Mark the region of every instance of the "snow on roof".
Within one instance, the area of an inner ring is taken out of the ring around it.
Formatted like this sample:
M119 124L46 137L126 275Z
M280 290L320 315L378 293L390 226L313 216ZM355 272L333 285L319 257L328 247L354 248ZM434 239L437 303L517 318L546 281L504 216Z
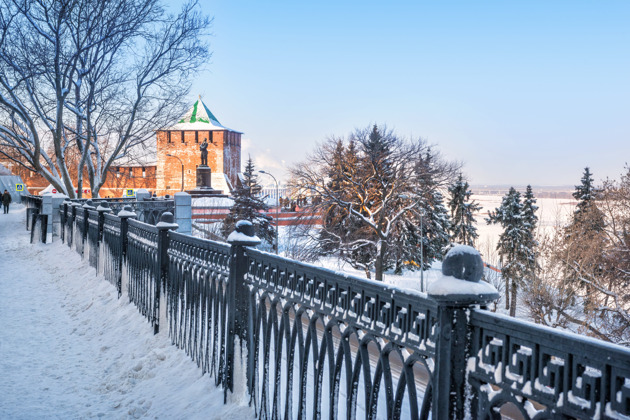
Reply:
M112 164L113 167L138 167L157 166L157 140L154 138L142 144L139 144L129 149L125 155L120 158L115 160Z
M217 190L221 190L223 194L230 194L233 188L230 182L225 173L218 172L214 173L211 173L211 187Z
M226 130L239 133L238 131L223 126L203 102L200 97L189 110L174 126L165 129L168 131L205 130L212 131L219 131Z
M228 209L232 207L235 201L230 197L217 197L210 196L206 197L192 197L192 207L205 207L226 208Z

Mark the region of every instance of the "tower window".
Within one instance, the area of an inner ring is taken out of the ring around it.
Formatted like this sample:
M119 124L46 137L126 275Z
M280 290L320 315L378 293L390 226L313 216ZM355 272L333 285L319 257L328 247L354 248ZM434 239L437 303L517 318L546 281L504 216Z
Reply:
M133 170L130 166L129 171L129 177L133 177Z
M171 132L169 131L167 131L167 142L170 143L171 143L172 139L171 141Z
M198 131L195 131L195 143L199 143L198 134L199 134Z
M213 131L210 131L209 134L209 143L213 143Z
M142 177L145 178L146 176L146 168L143 167L142 170Z
M181 143L185 143L185 140L184 131L181 131Z

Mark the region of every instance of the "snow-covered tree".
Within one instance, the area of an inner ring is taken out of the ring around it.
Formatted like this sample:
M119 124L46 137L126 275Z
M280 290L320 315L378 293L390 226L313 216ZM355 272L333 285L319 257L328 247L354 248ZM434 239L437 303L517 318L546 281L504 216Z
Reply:
M537 277L525 296L526 302L535 321L548 326L565 328L579 333L630 346L630 251L630 167L618 180L606 180L600 188L594 188L592 181L584 182L575 190L596 192L595 197L591 194L580 195L576 198L590 196L588 205L583 207L567 226L560 225L552 234L544 236L539 247L542 256L539 260L542 267ZM590 182L591 188L580 188Z
M475 201L471 199L472 192L469 188L468 182L464 180L462 175L460 174L456 182L449 186L450 199L448 203L451 213L451 241L457 243L475 247L475 242L479 235L475 226L475 220L474 213L479 211L482 207Z
M506 283L505 292L506 309L509 309L510 315L515 317L518 289L522 287L522 283L529 272L529 262L533 251L528 248L528 239L529 235L528 228L524 222L523 206L520 193L512 187L503 198L501 206L488 214L487 224L500 224L503 228L497 246L501 264L501 273Z
M535 275L538 265L536 255L536 248L538 244L536 237L536 232L538 221L538 217L536 214L538 207L536 204L537 200L534 196L531 185L528 185L523 196L522 221L525 234L524 243L524 249L527 258L526 263L526 275L527 279L532 279Z
M573 217L573 223L569 228L568 234L571 234L571 230L576 230L577 235L585 230L596 232L602 231L604 227L603 215L599 209L595 204L600 191L594 185L594 180L590 171L589 167L585 167L580 186L576 184L573 196L578 202Z
M293 185L298 191L308 192L316 197L315 209L325 216L320 237L327 245L327 252L338 250L339 256L358 268L363 269L369 278L373 269L377 280L381 280L386 269L395 265L399 248L395 245L406 226L416 225L414 217L418 217L423 199L422 192L418 187L418 173L416 165L428 148L423 140L406 141L385 128L374 125L364 129L355 130L345 144L347 159L339 165L339 139L331 139L318 148L305 162L299 164L292 169ZM451 180L459 169L459 164L446 163L436 155L433 170L439 169L436 178L440 183L445 179ZM357 147L352 153L351 147Z
M208 47L202 38L211 21L201 14L195 1L184 4L177 15L167 15L160 0L57 0L53 1L0 1L0 154L29 170L39 173L59 191L74 197L76 187L81 194L84 174L88 179L93 195L97 196L111 165L123 158L128 161L152 152L148 141L154 139L154 131L184 112L183 103L193 80L190 76L197 73L209 57ZM79 185L72 185L75 177Z
M234 231L236 223L241 220L249 220L254 226L256 234L259 238L269 244L274 245L276 237L274 228L271 223L272 218L265 213L269 211L269 208L259 194L262 188L258 182L258 177L255 172L254 164L250 156L247 162L243 176L243 182L232 192L234 203L230 212L224 220L221 231L224 237L227 237L230 233Z
M449 232L451 223L449 215L444 203L443 197L441 193L437 188L433 188L426 203L424 210L425 219L423 224L424 232L423 240L425 241L423 247L424 253L423 257L424 265L423 270L429 269L433 261L441 261L450 242Z

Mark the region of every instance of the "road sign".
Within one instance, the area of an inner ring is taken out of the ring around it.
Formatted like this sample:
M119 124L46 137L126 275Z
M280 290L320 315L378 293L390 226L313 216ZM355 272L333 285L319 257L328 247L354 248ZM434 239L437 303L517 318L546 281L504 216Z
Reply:
M16 184L15 188L16 192L23 192L24 190L24 184L20 183Z

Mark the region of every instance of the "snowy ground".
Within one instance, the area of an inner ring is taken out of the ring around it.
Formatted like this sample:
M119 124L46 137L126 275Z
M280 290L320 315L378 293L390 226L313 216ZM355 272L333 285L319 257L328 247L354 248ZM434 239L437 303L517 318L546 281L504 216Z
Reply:
M118 419L135 418L237 419L254 418L252 408L231 404L223 405L223 391L215 387L213 378L201 375L201 370L180 350L171 345L166 332L154 335L150 326L124 296L119 300L114 288L60 241L50 244L29 244L29 235L24 226L24 207L13 205L9 215L0 214L0 419L63 419L96 418Z

